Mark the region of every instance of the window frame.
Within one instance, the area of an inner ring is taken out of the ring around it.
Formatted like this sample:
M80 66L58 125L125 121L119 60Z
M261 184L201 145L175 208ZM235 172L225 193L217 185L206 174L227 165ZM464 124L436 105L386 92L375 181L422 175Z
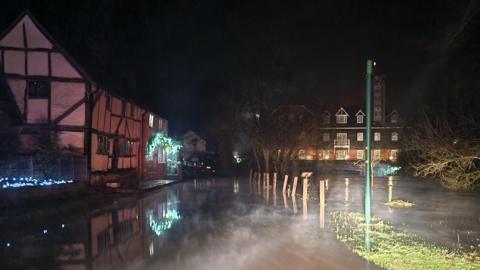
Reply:
M391 135L391 141L395 141L395 142L399 140L399 133L397 132L392 132Z
M374 141L378 142L381 141L381 132L374 132ZM378 134L378 138L377 136Z
M357 141L359 142L363 142L364 140L364 133L362 132L357 132L357 136L355 137L357 137ZM360 135L362 136L359 136Z

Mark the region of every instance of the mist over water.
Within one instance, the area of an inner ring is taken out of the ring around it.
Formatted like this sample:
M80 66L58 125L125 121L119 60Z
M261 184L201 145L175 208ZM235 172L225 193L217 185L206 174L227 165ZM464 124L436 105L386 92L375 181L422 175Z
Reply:
M100 203L89 201L87 205L64 214L61 209L40 209L29 218L11 220L18 226L7 226L7 222L1 222L4 233L0 236L2 269L12 269L12 263L20 261L26 265L25 258L36 258L35 269L142 269L379 269L355 255L342 243L336 240L336 236L329 226L329 214L334 211L363 212L363 178L356 176L329 176L325 207L320 207L318 200L318 181L327 177L314 177L310 182L309 190L311 197L305 204L300 195L294 198L282 195L280 182L276 193L270 188L268 193L255 183L250 184L248 179L207 179L181 183L137 197L118 197ZM402 230L413 232L426 240L440 245L463 248L480 244L480 201L478 193L456 193L446 191L435 182L401 177L389 178L375 178L373 185L373 213ZM405 209L393 209L384 204L392 199L403 199L416 203L413 207ZM298 192L303 189L299 180Z

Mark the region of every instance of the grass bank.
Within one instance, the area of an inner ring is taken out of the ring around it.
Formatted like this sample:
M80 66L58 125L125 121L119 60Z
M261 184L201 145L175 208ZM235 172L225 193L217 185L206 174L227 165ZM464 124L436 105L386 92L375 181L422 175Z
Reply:
M335 230L337 239L345 243L356 253L367 260L386 269L397 270L433 269L440 270L469 270L480 269L480 254L477 246L469 252L458 250L450 250L446 248L427 243L415 234L404 232L396 229L392 226L375 217L372 220L369 231L370 247L369 252L365 248L365 223L364 216L358 213L338 212L333 212L330 217L333 228Z

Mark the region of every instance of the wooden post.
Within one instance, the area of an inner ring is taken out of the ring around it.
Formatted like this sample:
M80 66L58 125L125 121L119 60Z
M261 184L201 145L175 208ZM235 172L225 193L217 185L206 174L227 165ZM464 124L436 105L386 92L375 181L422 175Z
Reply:
M297 214L297 207L296 200L296 196L292 196L292 205L294 214Z
M285 192L283 192L283 196L284 208L287 209L288 209L288 205L287 196Z
M269 188L269 184L270 186L269 179L269 172L266 172L265 175L265 181L266 179L265 186L268 190Z
M306 200L308 199L308 183L309 185L308 179L309 181L308 177L305 177L303 180L303 199Z
M261 181L262 175L260 171L258 174L257 187L257 191L259 196L261 193Z
M320 206L324 206L325 204L325 181L321 180L320 182L319 189L319 200Z
M276 192L277 180L277 174L278 173L274 172L273 177L273 191Z
M308 202L307 204L308 196L308 177L305 177L303 180L303 219L307 219L308 217Z
M296 175L294 178L292 190L291 194L293 198L294 196L295 198L296 190L297 186L298 178Z
M320 205L319 222L320 227L322 230L325 226L325 205Z
M285 175L284 178L283 187L282 192L285 193L286 191L288 179L288 175Z
M326 179L325 182L325 187L327 191L329 188L329 179Z

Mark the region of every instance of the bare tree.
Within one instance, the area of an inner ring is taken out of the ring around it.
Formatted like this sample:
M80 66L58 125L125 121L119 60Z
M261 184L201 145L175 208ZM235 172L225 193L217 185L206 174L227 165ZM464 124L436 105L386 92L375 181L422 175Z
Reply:
M472 116L456 115L456 121L437 118L431 121L431 118L425 117L425 121L416 128L411 129L403 143L406 157L416 176L438 178L442 184L449 189L460 191L473 190L480 181L480 142L479 137L480 123Z

